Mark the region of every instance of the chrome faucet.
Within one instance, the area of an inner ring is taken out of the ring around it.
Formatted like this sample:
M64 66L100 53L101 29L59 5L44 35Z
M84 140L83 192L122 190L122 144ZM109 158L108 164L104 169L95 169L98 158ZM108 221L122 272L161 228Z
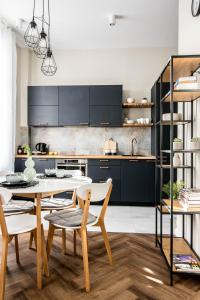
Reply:
M134 145L132 144L137 144L137 139L135 137L131 140L132 148L132 153L131 154L132 156L136 154L135 152Z

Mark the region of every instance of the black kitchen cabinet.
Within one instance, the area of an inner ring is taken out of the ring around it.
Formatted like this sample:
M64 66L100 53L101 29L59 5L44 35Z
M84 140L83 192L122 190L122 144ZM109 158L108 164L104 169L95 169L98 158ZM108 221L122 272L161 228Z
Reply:
M91 86L90 89L90 105L109 105L116 106L114 105L121 106L122 104L122 85L101 85L97 86Z
M121 189L120 180L121 182L120 173L120 161L116 162L116 165L109 164L109 161L107 164L103 163L102 164L94 165L95 161L89 160L88 169L88 176L92 178L93 182L105 182L108 178L112 178L113 182L113 187L110 200L109 203L114 204L120 203Z
M128 203L137 205L144 204L149 205L155 203L155 162L139 160L123 160L121 163L121 202Z
M64 87L59 87L59 124L60 126L83 125L89 125L89 87L85 86L62 86Z
M53 105L58 106L58 87L56 86L29 86L28 89L28 105L48 105L52 106Z
M29 126L58 126L58 106L47 106L49 105L43 106L38 106L40 105L36 106L29 106L28 109L28 122Z
M122 107L120 106L90 106L90 126L101 127L114 127L121 126L122 124Z
M38 158L34 158L35 165L34 169L35 168L37 173L44 173L45 169L54 168L55 168L55 159ZM15 161L15 172L23 172L25 168L25 160L26 162L27 158L16 158Z

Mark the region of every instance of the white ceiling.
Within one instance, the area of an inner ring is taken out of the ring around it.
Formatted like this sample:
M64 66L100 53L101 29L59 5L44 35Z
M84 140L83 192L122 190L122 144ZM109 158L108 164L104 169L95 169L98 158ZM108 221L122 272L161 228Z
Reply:
M53 48L62 49L72 48L77 49L102 48L121 48L144 47L177 47L178 33L178 0L50 0L51 12L51 28L52 44ZM11 25L15 26L16 19L22 18L28 21L31 19L33 3L33 0L0 0L0 15L8 21ZM114 13L123 17L117 20L116 26L109 27L107 16ZM36 12L41 11L42 0L36 0ZM38 16L42 13L36 13Z

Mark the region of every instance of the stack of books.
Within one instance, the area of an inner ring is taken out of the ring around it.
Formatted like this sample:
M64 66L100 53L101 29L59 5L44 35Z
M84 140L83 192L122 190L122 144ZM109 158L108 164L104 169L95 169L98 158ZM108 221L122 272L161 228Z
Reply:
M180 190L179 196L180 202L183 207L187 207L192 208L200 207L200 190L196 189L184 189L186 188Z
M196 76L189 76L187 77L180 77L176 82L174 85L174 89L179 90L192 89L190 90L195 89L193 90L197 89L200 89L200 84L197 80Z
M173 257L173 262L177 271L188 272L194 271L195 272L200 272L200 266L196 258L189 254L174 254Z

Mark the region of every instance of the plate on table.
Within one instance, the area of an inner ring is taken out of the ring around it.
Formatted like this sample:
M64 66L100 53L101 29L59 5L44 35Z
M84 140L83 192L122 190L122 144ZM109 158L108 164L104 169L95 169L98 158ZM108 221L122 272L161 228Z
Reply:
M28 184L28 182L26 181L13 182L3 181L5 182L1 182L1 185L4 187L13 187L24 186Z

